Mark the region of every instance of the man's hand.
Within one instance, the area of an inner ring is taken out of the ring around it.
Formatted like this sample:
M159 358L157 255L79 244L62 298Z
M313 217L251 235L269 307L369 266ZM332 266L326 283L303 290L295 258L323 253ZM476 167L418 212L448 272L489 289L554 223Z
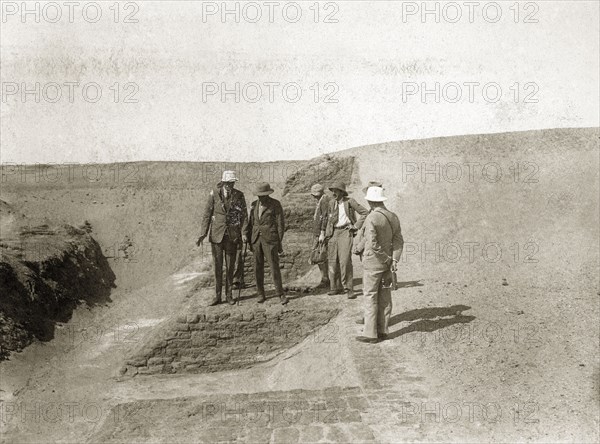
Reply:
M243 234L242 235L242 241L244 244L248 243L248 239L247 235Z
M325 233L323 232L321 232L319 236L319 243L323 243L325 240Z
M201 235L203 236L200 236L196 242L196 245L199 246L200 246L200 245L206 237L206 235Z
M396 272L397 270L397 262L396 260L392 260L392 262L390 266L390 270L393 272Z

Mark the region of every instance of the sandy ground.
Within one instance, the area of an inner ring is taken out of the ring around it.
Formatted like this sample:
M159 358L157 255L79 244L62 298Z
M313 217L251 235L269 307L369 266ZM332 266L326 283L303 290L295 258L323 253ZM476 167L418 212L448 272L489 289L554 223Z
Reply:
M382 179L390 196L389 207L399 214L407 244L399 275L401 286L395 293L390 340L377 345L357 344L352 337L361 333L354 321L360 313L361 300L324 299L324 303L344 308L336 320L336 340L330 344L306 341L271 362L248 370L209 375L137 378L120 381L117 372L124 358L153 327L181 309L205 259L191 246L165 267L159 279L138 280L148 272L127 278L131 285L116 290L109 305L89 310L81 306L51 342L34 344L2 365L2 441L7 442L82 442L104 427L113 406L126 401L226 393L258 393L272 390L317 389L328 387L358 387L371 402L362 415L379 442L599 442L600 415L598 344L599 294L597 129L478 139L468 144L461 139L369 147L348 152L358 157L361 181ZM404 174L407 168L438 163L495 162L505 171L504 179L491 183L480 175L468 180L432 182ZM517 181L507 173L515 161L537 165L536 182ZM62 414L42 413L34 409L52 408L63 405ZM182 199L173 205L182 208L193 204ZM139 430L153 427L140 419ZM73 405L75 414L68 416L66 405ZM158 271L161 262L148 259ZM360 186L353 193L361 202ZM360 277L360 264L356 262L356 278ZM463 255L456 259L456 243ZM314 282L314 272L303 282ZM368 161L377 155L381 162ZM168 247L159 242L156 250Z

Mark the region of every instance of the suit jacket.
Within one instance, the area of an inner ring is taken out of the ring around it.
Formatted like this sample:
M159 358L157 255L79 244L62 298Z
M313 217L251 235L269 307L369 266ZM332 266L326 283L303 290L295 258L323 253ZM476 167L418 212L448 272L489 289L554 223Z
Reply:
M396 214L384 208L375 208L366 218L364 224L364 235L361 241L364 246L363 269L368 270L388 270L392 261L393 252L398 250L402 251L404 242L401 232L400 222Z
M278 200L268 197L265 201L263 215L259 215L259 199L252 202L250 210L249 222L247 226L247 235L253 245L260 237L269 244L281 244L285 229L284 216L282 206Z
M328 218L329 212L329 207L332 197L324 194L318 202L316 208L314 216L313 234L316 236L320 235L321 231L326 231L327 227Z
M218 187L210 191L201 221L201 235L206 236L210 229L209 241L213 243L221 243L226 231L233 242L241 242L241 233L246 231L248 222L247 208L245 198L243 193L237 189L233 189L228 199L223 199L222 187Z
M364 222L365 218L369 213L367 209L363 207L354 199L346 196L342 198L341 202L344 206L346 214L350 220L353 228L357 230L361 228ZM333 234L335 226L338 222L339 213L338 202L335 198L331 198L328 211L328 217L326 229L326 237L330 238ZM356 212L360 215L357 217Z

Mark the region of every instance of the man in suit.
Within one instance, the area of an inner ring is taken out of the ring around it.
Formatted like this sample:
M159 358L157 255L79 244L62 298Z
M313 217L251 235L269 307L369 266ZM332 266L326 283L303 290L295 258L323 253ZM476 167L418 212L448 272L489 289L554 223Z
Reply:
M332 184L329 188L332 192L334 199L331 200L328 211L328 220L326 229L325 238L328 242L328 261L330 284L329 296L346 292L348 300L356 298L353 288L352 246L355 233L361 228L368 211L353 199L348 197L345 184L340 182ZM337 273L341 273L341 279L344 289L335 288L335 277Z
M201 223L201 234L197 242L198 247L210 232L209 239L211 246L214 268L215 286L216 294L210 305L216 305L220 303L222 298L222 284L223 262L225 259L225 288L226 298L230 305L236 304L233 298L233 278L236 260L236 254L240 243L247 242L246 228L248 223L247 208L244 194L233 187L238 180L234 171L224 171L221 180L214 189L210 191L205 207Z
M396 271L398 262L402 252L404 243L399 220L396 214L388 210L384 205L385 197L383 187L368 187L366 198L371 210L364 223L364 235L361 245L356 246L358 250L364 250L363 263L364 324L364 334L356 338L359 342L375 343L386 339L388 332L388 326L392 308L391 290L392 284L392 273Z
M247 237L250 242L250 248L253 253L256 284L258 293L258 303L265 303L264 274L264 260L267 259L277 293L283 306L289 302L284 293L278 255L283 252L282 241L285 229L283 210L279 201L270 197L274 191L267 182L257 184L254 194L259 198L251 203L249 222L247 226Z

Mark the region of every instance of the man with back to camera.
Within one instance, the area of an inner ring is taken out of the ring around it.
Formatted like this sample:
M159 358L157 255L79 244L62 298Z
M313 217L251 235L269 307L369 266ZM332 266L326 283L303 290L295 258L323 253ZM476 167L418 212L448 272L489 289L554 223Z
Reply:
M357 341L368 343L376 343L386 339L388 332L388 326L392 308L391 288L393 280L392 275L397 269L397 264L402 253L404 243L399 220L396 214L388 210L383 203L387 200L382 187L368 187L366 198L371 210L364 223L364 236L360 245L355 248L359 251L364 251L363 258L364 331L362 336L355 337Z

